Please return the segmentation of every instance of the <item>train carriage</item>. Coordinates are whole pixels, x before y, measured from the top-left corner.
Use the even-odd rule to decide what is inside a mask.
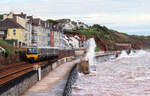
[[[34,62],[32,61],[37,61],[52,57],[55,57],[59,55],[59,49],[56,47],[27,47],[26,50],[26,57],[28,60]]]

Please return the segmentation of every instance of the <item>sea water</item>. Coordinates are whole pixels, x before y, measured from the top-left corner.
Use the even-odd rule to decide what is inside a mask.
[[[72,88],[73,88],[72,95],[75,96],[150,96],[150,52],[147,52],[143,50],[139,50],[141,51],[132,52],[128,55],[127,55],[124,50],[120,56],[121,57],[115,58],[117,59],[107,61],[102,63],[103,62],[97,62],[98,60],[95,61],[96,65],[96,74],[92,73],[88,74],[90,75],[79,74],[79,77],[76,83]]]

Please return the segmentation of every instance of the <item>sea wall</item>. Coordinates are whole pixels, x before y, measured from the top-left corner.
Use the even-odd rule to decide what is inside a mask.
[[[72,93],[72,85],[74,84],[78,77],[78,74],[77,63],[72,69],[68,78],[64,91],[63,96],[73,96],[71,95]]]
[[[25,90],[29,88],[33,85],[38,81],[38,75],[36,71],[32,71],[24,75],[19,77],[16,79],[11,81],[3,86],[0,87],[0,96],[20,96]]]
[[[0,86],[0,96],[19,96],[25,92],[26,90],[32,86],[37,82],[38,82],[39,79],[38,70],[34,70],[32,71],[27,73],[17,78],[2,86]],[[68,58],[64,58],[55,62],[44,65],[46,66],[41,67],[41,78],[43,78],[48,73],[53,70],[60,65],[67,61],[70,61],[74,58],[72,57],[66,57]]]
[[[103,55],[100,55],[95,57],[95,58],[97,62],[104,62],[111,59],[116,58],[115,55],[116,54],[107,54]]]
[[[72,85],[74,85],[74,84],[78,78],[78,72],[80,72],[85,73],[81,71],[83,71],[83,69],[87,70],[85,69],[87,69],[87,65],[86,61],[83,61],[83,63],[82,62],[81,60],[80,64],[75,64],[77,65],[73,67],[72,71],[71,71],[67,81],[66,86],[64,90],[63,96],[72,96]],[[113,54],[107,54],[105,55],[101,55],[96,57],[95,59],[99,62],[104,62],[112,58],[113,56],[115,59],[115,55]],[[81,64],[85,64],[85,66],[81,66],[83,65]],[[80,68],[82,67],[86,67],[84,68]]]

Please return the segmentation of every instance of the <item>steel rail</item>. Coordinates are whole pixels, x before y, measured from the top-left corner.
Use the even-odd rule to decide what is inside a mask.
[[[46,64],[54,62],[65,57],[68,57],[66,56],[61,56],[63,57],[56,58],[49,60],[38,62],[34,63],[22,62],[6,66],[0,67],[0,87],[17,78],[27,73],[32,71],[34,69],[33,66],[36,65],[45,66]]]

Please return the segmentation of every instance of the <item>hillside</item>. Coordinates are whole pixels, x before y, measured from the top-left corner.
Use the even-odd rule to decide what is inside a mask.
[[[114,44],[119,43],[128,43],[132,44],[132,48],[136,49],[145,48],[150,48],[150,36],[143,36],[129,35],[125,33],[121,33],[114,30],[108,29],[107,27],[98,25],[99,24],[95,24],[95,25],[88,27],[88,29],[84,29],[69,31],[65,31],[65,33],[73,33],[71,34],[75,33],[83,35],[87,35],[85,36],[88,38],[94,37],[96,41],[98,49],[107,50],[116,50],[118,49],[116,45]]]

